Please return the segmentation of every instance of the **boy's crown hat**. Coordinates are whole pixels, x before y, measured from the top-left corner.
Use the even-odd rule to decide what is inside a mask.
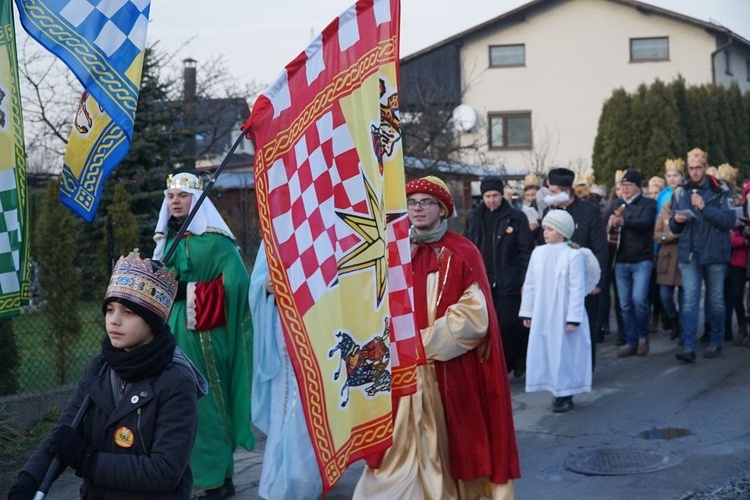
[[[739,169],[733,167],[728,163],[724,163],[718,166],[718,171],[717,178],[729,182],[735,182],[737,179],[739,173]]]
[[[530,173],[525,176],[524,181],[524,187],[528,187],[532,186],[537,188],[541,186],[542,180],[540,176],[534,173]]]
[[[594,185],[594,175],[592,174],[578,173],[574,182],[574,186],[584,185],[589,186]]]
[[[154,335],[160,333],[169,316],[177,291],[177,282],[173,273],[165,269],[153,266],[151,259],[141,259],[137,248],[126,257],[120,257],[113,269],[103,302],[103,310],[106,314],[106,306],[109,302],[116,301],[122,303],[143,318],[151,327]]]
[[[704,151],[699,148],[695,148],[687,153],[687,162],[688,166],[703,165],[707,165],[707,155]]]
[[[685,162],[680,158],[674,158],[672,159],[667,159],[665,162],[665,172],[673,171],[678,172],[681,174],[684,172],[684,166]]]
[[[202,191],[203,189],[203,182],[200,178],[193,174],[184,172],[175,175],[171,174],[167,177],[167,189],[192,189]]]
[[[616,170],[615,173],[615,184],[619,184],[621,182],[627,171],[626,169],[621,169],[623,170]]]

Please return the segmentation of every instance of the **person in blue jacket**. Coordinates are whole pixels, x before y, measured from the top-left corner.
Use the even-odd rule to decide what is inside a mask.
[[[675,190],[673,213],[669,223],[671,232],[681,235],[678,245],[678,266],[681,272],[684,297],[681,312],[681,321],[683,328],[683,349],[675,355],[678,360],[688,363],[695,362],[696,338],[702,281],[705,281],[707,300],[709,304],[711,331],[709,345],[703,355],[706,359],[720,357],[725,327],[724,280],[731,253],[730,246],[730,230],[734,225],[736,217],[728,204],[732,195],[727,186],[706,173],[708,167],[706,153],[696,147],[687,154],[689,180]]]
[[[29,459],[8,494],[9,500],[33,499],[55,455],[82,478],[81,498],[100,499],[190,499],[192,487],[190,456],[197,429],[197,399],[207,393],[207,383],[193,365],[178,348],[166,322],[177,291],[177,283],[171,272],[154,266],[135,252],[120,258],[115,266],[102,304],[106,333],[99,353],[91,360],[58,422]],[[91,401],[79,426],[71,427],[74,417],[88,395]]]

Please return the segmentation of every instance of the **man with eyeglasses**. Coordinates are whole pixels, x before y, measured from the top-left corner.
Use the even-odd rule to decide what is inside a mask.
[[[513,207],[503,196],[504,184],[502,178],[492,176],[482,180],[480,186],[482,197],[482,203],[468,214],[464,235],[475,244],[482,254],[492,291],[492,297],[499,323],[508,372],[513,371],[515,377],[519,377],[525,374],[528,339],[529,333],[518,316],[521,303],[521,293],[530,257],[535,245],[528,219],[522,211]]]
[[[399,398],[394,413],[393,445],[381,456],[368,458],[366,467],[353,495],[354,499],[447,498],[513,498],[513,479],[520,477],[509,387],[494,310],[489,303],[491,294],[479,250],[464,237],[447,229],[447,218],[454,213],[454,201],[446,184],[438,177],[428,176],[409,182],[406,186],[414,284],[414,312],[419,333],[418,359],[421,363],[416,370],[417,393]]]
[[[705,281],[707,301],[709,305],[711,331],[709,345],[702,357],[710,359],[720,357],[725,328],[724,278],[731,253],[729,232],[735,222],[736,216],[729,206],[731,195],[728,187],[707,173],[707,154],[697,147],[687,154],[689,181],[675,189],[673,213],[669,223],[672,233],[681,234],[678,245],[678,266],[682,275],[683,303],[680,312],[683,329],[683,349],[675,355],[677,359],[686,363],[694,363],[696,356],[696,339],[702,282]]]

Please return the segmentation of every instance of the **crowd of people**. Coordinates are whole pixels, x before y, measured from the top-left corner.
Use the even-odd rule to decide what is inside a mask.
[[[738,191],[737,170],[726,164],[711,172],[705,151],[695,148],[682,159],[667,159],[663,176],[644,181],[638,169],[618,170],[612,194],[563,167],[526,177],[522,202],[517,203],[502,177],[486,177],[480,183],[482,202],[468,214],[463,236],[449,230],[447,221],[456,211],[448,185],[432,175],[408,182],[406,191],[412,253],[415,317],[426,359],[416,372],[417,391],[394,402],[393,445],[378,457],[369,457],[353,498],[514,498],[513,483],[520,475],[508,376],[525,377],[525,390],[551,392],[554,413],[574,410],[573,395],[591,391],[597,344],[609,333],[610,309],[615,309],[620,358],[643,357],[649,354],[649,336],[661,325],[678,345],[675,356],[682,363],[695,363],[698,343],[705,343],[703,358],[719,358],[726,341],[750,347],[744,298],[748,271],[748,233],[745,204],[750,182]],[[317,498],[323,490],[295,376],[286,347],[263,248],[249,277],[231,231],[209,199],[196,208],[202,186],[199,177],[184,173],[169,177],[155,232],[156,249],[152,261],[135,252],[116,263],[102,304],[106,334],[99,354],[93,357],[58,423],[33,454],[9,492],[9,500],[33,498],[53,460],[59,460],[83,478],[82,498],[180,498],[223,499],[235,495],[233,453],[238,446],[253,449],[252,423],[268,436],[258,492],[265,498]],[[697,327],[704,287],[704,324],[701,338]],[[179,229],[194,211],[186,233],[173,245]],[[80,420],[75,414],[80,407],[87,409]]]

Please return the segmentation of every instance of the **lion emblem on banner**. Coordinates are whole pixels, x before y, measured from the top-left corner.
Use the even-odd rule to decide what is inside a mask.
[[[361,347],[347,332],[339,331],[335,334],[337,345],[329,351],[329,359],[337,352],[341,353],[338,368],[333,377],[334,382],[338,380],[341,374],[342,363],[346,369],[346,379],[340,391],[341,402],[340,407],[345,408],[349,402],[350,388],[367,386],[362,389],[367,396],[373,396],[377,393],[391,391],[391,374],[389,370],[390,354],[389,346],[390,340],[389,320],[386,318],[384,330],[380,336],[375,337]]]
[[[380,126],[371,125],[371,135],[373,143],[373,147],[378,161],[380,173],[383,174],[383,157],[389,157],[392,155],[397,142],[401,139],[398,94],[395,92],[386,97],[386,85],[382,77],[379,81],[380,103]]]

